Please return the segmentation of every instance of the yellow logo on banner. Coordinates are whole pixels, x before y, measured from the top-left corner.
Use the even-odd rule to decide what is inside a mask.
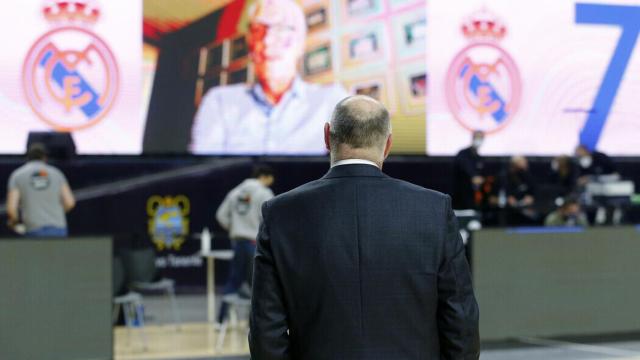
[[[190,201],[185,195],[169,196],[164,196],[154,195],[149,198],[147,202],[147,214],[149,215],[148,228],[149,235],[156,246],[158,250],[170,249],[179,250],[181,246],[187,239],[189,232],[189,225]]]

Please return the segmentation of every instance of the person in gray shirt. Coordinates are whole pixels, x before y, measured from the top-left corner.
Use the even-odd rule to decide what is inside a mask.
[[[269,166],[260,165],[255,167],[252,178],[247,179],[230,191],[216,212],[216,219],[229,234],[234,252],[234,257],[231,264],[231,271],[223,292],[224,296],[217,322],[222,323],[226,317],[227,309],[227,301],[237,296],[240,288],[245,281],[250,284],[252,275],[253,262],[256,246],[256,239],[262,219],[261,207],[264,202],[275,196],[270,188],[275,179],[273,171]]]
[[[26,229],[25,236],[36,237],[66,237],[68,233],[65,213],[71,210],[75,205],[75,200],[64,174],[58,169],[46,163],[46,149],[43,144],[35,143],[30,146],[27,152],[27,163],[14,171],[9,178],[7,194],[7,202],[8,226],[17,232],[21,232],[18,225],[21,219]]]

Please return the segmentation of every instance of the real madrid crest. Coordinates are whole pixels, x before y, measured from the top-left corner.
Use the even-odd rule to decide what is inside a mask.
[[[479,130],[489,133],[500,131],[512,120],[519,107],[521,95],[521,78],[517,66],[509,54],[498,44],[507,34],[507,29],[504,23],[487,11],[483,10],[472,15],[462,26],[461,31],[470,44],[460,51],[452,61],[447,74],[446,87],[446,95],[449,108],[455,118],[462,126],[471,131]]]
[[[118,93],[119,81],[118,68],[115,57],[105,42],[90,29],[99,19],[101,14],[96,0],[78,1],[46,1],[42,11],[45,20],[50,23],[52,29],[36,40],[26,56],[23,67],[23,88],[27,101],[36,115],[54,129],[60,131],[72,131],[89,127],[103,119],[113,105]]]
[[[189,233],[189,223],[190,203],[188,198],[184,195],[170,196],[163,196],[154,195],[149,198],[147,202],[147,213],[149,217],[148,230],[152,240],[156,246],[158,250],[170,249],[179,250],[181,246],[186,240]]]

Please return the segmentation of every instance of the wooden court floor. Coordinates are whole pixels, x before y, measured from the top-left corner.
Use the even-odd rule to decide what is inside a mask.
[[[216,330],[208,323],[184,323],[179,326],[173,325],[153,325],[137,328],[115,327],[114,332],[114,352],[116,360],[177,359],[210,358],[243,355],[249,354],[246,323],[240,323],[237,328],[227,330],[222,346],[216,350],[216,346],[220,332]]]
[[[225,358],[239,356],[248,356],[248,348],[246,322],[241,322],[239,328],[228,330],[223,343],[219,350],[215,349],[219,333],[206,323],[186,323],[181,325],[178,330],[175,325],[153,325],[145,327],[146,347],[143,338],[143,334],[140,328],[133,328],[117,327],[114,331],[115,360],[124,360],[161,359],[165,360],[190,359],[205,359]],[[483,349],[480,360],[588,360],[640,360],[640,340],[590,344],[576,343],[561,341],[528,338],[517,340],[520,346],[494,349]]]

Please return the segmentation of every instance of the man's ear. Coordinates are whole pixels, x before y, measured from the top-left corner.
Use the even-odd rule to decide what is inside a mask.
[[[330,125],[329,123],[325,123],[324,130],[324,137],[326,149],[329,153],[331,151],[330,136],[331,136],[330,132],[331,130]]]
[[[386,159],[388,156],[392,147],[393,140],[392,139],[392,134],[389,134],[389,135],[386,142],[384,152],[384,158]]]

